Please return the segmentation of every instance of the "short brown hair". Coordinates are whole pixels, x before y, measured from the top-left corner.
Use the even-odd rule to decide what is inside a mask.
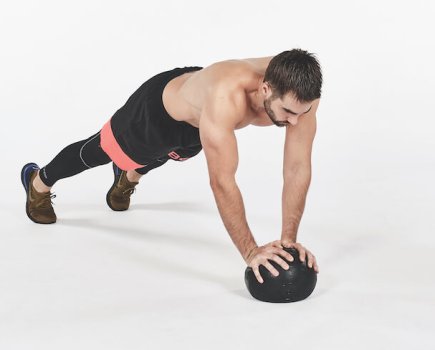
[[[268,66],[265,73],[264,82],[268,82],[271,86],[274,96],[282,98],[286,93],[293,93],[299,102],[308,102],[321,97],[322,79],[321,67],[314,54],[308,52],[300,49],[294,49],[289,51],[285,51],[273,57]]]

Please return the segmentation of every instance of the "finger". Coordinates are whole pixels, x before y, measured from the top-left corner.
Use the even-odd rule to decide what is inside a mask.
[[[300,247],[302,247],[302,245],[300,243],[296,242],[290,242],[288,245],[289,247],[297,249]]]
[[[275,240],[277,241],[274,241],[270,243],[269,244],[269,245],[274,247],[278,247],[282,248],[281,241],[279,240]]]
[[[255,276],[259,283],[263,283],[263,280],[259,271],[259,270],[258,266],[257,266],[253,268],[253,271]]]
[[[278,248],[271,251],[274,254],[279,255],[283,257],[289,261],[290,262],[294,261],[294,259],[292,255],[284,250],[283,248]]]
[[[278,241],[275,241],[275,246],[280,248],[284,248],[283,247],[280,240],[276,240]]]
[[[314,258],[314,263],[313,261],[314,270],[317,272],[319,272],[319,268],[315,257]]]
[[[293,248],[297,250],[298,250],[300,259],[303,263],[306,255],[301,256],[301,251],[303,254],[304,247],[299,243],[295,242],[291,242],[284,245],[285,248]],[[291,254],[286,252],[287,253],[286,256],[285,256],[287,260],[292,261],[294,260],[292,256],[291,258]]]
[[[290,248],[294,247],[296,243],[295,242],[287,241],[281,241],[283,246],[283,247]]]
[[[289,248],[296,248],[296,250],[298,246],[302,246],[301,245],[299,242],[285,241],[283,242],[285,242],[284,247]]]
[[[316,262],[314,265],[314,268],[315,272],[319,273],[319,268]]]
[[[308,261],[307,266],[310,268],[314,268],[315,271],[318,272],[318,267],[317,263],[316,258],[311,252],[309,252],[308,257]]]
[[[301,245],[300,245],[295,248],[298,250],[299,254],[299,258],[301,262],[305,262],[306,256],[305,248]]]
[[[311,268],[313,267],[315,260],[314,255],[308,252],[307,251],[308,255],[307,253],[308,257],[308,267]]]
[[[293,262],[294,260],[293,256],[288,252],[283,249],[280,249],[278,252],[278,254],[282,256],[288,260],[289,262]]]
[[[289,265],[280,257],[278,255],[274,255],[272,259],[284,269],[287,270],[289,269]]]
[[[276,277],[277,275],[278,277],[279,273],[272,264],[268,261],[267,262],[263,264],[272,274],[272,275]]]

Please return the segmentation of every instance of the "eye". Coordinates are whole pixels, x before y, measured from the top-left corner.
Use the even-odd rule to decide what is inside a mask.
[[[295,114],[283,108],[283,111],[288,114],[292,115],[296,115]]]

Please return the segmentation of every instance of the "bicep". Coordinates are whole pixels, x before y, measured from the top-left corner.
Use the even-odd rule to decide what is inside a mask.
[[[238,163],[238,153],[236,136],[234,132],[238,119],[237,103],[234,100],[226,98],[218,98],[215,96],[204,107],[200,117],[199,130],[201,142],[206,158],[211,184],[221,183],[229,181],[234,181]]]
[[[200,122],[200,134],[201,142],[206,158],[211,183],[224,182],[234,179],[238,164],[238,158],[237,141],[233,130],[221,125],[215,123],[207,118],[203,118]]]

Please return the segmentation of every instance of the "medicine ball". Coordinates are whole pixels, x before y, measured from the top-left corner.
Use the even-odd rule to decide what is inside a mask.
[[[289,266],[288,270],[284,269],[274,261],[268,260],[278,271],[279,275],[275,277],[267,268],[262,265],[259,266],[259,271],[263,279],[263,283],[259,283],[251,267],[248,266],[245,271],[245,283],[250,294],[255,298],[261,301],[276,303],[283,303],[300,301],[308,297],[313,291],[316,285],[317,279],[317,274],[314,269],[307,266],[308,258],[307,256],[304,263],[300,261],[298,249],[292,248],[282,248],[293,256],[294,261],[290,262],[282,256],[283,260],[287,262]]]

